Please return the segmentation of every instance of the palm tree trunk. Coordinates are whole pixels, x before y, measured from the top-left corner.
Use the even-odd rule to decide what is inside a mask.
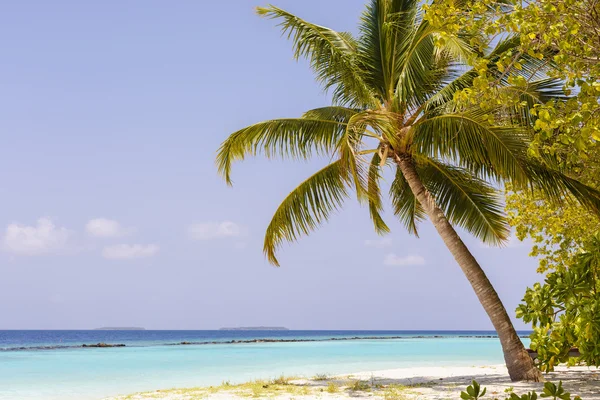
[[[489,317],[499,337],[503,349],[505,361],[511,380],[516,381],[528,380],[538,382],[543,380],[540,372],[536,367],[517,334],[507,312],[498,295],[485,273],[446,217],[443,211],[439,208],[419,177],[411,157],[407,155],[395,155],[394,158],[416,198],[422,206],[436,229],[471,284],[478,298]]]

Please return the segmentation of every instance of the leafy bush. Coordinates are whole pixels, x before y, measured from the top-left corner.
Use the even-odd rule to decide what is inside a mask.
[[[352,383],[349,387],[351,391],[368,391],[372,388],[371,387],[367,381],[361,380],[357,380],[353,382]]]
[[[335,393],[339,391],[338,385],[337,385],[333,382],[329,382],[327,388],[327,392],[330,393]]]
[[[317,373],[313,378],[313,380],[318,381],[323,381],[328,380],[329,377],[328,374],[324,373]]]
[[[517,309],[517,316],[527,323],[531,323],[534,331],[531,336],[531,348],[537,352],[537,364],[542,371],[552,371],[555,365],[569,361],[569,352],[573,346],[579,349],[580,360],[591,366],[600,366],[600,347],[596,344],[600,343],[600,234],[597,234],[592,241],[587,244],[583,252],[575,257],[572,265],[548,274],[544,284],[536,283],[533,287],[527,289],[523,302]]]
[[[542,393],[539,397],[554,400],[572,400],[570,392],[566,392],[562,386],[562,382],[559,382],[558,386],[550,382],[546,382]],[[473,380],[472,385],[467,387],[466,391],[461,392],[461,400],[477,400],[482,398],[486,393],[486,388],[481,389],[479,383]],[[535,391],[529,392],[520,396],[511,390],[506,390],[504,391],[511,394],[505,400],[537,400],[538,395]],[[580,396],[575,396],[573,400],[581,400]]]

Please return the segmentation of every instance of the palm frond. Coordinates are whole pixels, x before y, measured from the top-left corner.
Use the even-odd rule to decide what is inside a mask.
[[[558,204],[562,204],[575,201],[600,216],[600,191],[590,187],[574,179],[569,177],[560,171],[529,159],[524,162],[528,179],[527,183],[518,185],[514,185],[515,189],[522,190],[527,188],[541,192],[549,200]]]
[[[430,158],[419,158],[417,164],[417,171],[425,186],[434,198],[437,204],[444,212],[450,222],[462,227],[485,243],[496,245],[500,244],[506,240],[510,233],[510,228],[506,220],[503,210],[503,206],[498,191],[482,180],[475,177],[468,171],[461,168],[445,164]]]
[[[281,119],[266,121],[249,126],[230,135],[218,150],[217,161],[217,166],[220,173],[225,179],[227,183],[231,185],[231,167],[234,162],[243,160],[247,155],[255,155],[262,152],[268,157],[278,156],[307,159],[314,153],[321,154],[332,154],[336,149],[340,138],[345,134],[348,122],[357,112],[351,109],[340,107],[326,107],[309,111],[301,118],[291,119]]]
[[[536,104],[544,104],[550,100],[565,101],[569,98],[565,94],[563,88],[563,82],[557,79],[548,78],[528,83],[526,87],[517,87],[511,86],[498,89],[498,92],[506,91],[519,97],[519,104],[509,108],[509,117],[521,126],[527,126],[531,127],[535,123],[536,117],[530,112]]]
[[[490,75],[498,80],[498,86],[501,87],[511,86],[508,82],[510,76],[522,76],[528,81],[544,81],[546,78],[545,73],[552,67],[553,63],[544,59],[541,60],[528,54],[521,55],[519,59],[521,66],[521,70],[513,68],[507,73],[500,71],[497,63],[503,55],[509,52],[515,52],[520,44],[520,37],[516,36],[512,36],[500,41],[486,56],[489,61],[487,66],[487,70]],[[455,93],[471,86],[474,80],[478,75],[477,71],[469,69],[461,75],[448,83],[426,101],[426,110],[433,110],[452,101]],[[546,56],[551,59],[551,53]]]
[[[272,6],[257,8],[258,14],[270,18],[281,20],[280,24],[283,34],[293,41],[296,59],[303,58],[308,59],[316,75],[317,81],[321,83],[325,90],[332,89],[334,101],[341,104],[364,105],[375,105],[376,101],[369,87],[364,80],[364,76],[357,63],[357,41],[348,33],[335,31],[325,27],[310,23],[286,11],[271,5]]]
[[[383,219],[381,213],[383,209],[380,185],[381,174],[380,169],[381,159],[378,153],[375,153],[369,166],[368,179],[368,198],[370,215],[374,225],[375,231],[381,235],[391,232],[389,228]]]
[[[418,223],[425,219],[426,215],[422,207],[416,198],[399,168],[397,168],[395,178],[390,187],[390,198],[394,209],[394,213],[400,220],[406,228],[408,232],[418,237]]]
[[[451,160],[459,165],[484,178],[497,180],[510,179],[522,182],[526,180],[525,172],[521,163],[521,156],[525,154],[529,143],[526,129],[515,126],[498,126],[490,125],[482,111],[474,110],[469,112],[445,114],[420,121],[413,127],[413,143],[412,147],[415,153],[436,159]]]
[[[347,123],[351,118],[362,111],[361,109],[350,108],[339,106],[328,106],[324,107],[313,109],[306,112],[302,115],[302,118],[307,119],[311,119],[333,121],[338,121],[343,123]]]
[[[450,66],[455,63],[464,63],[474,55],[475,51],[469,43],[469,37],[464,35],[450,36],[437,43],[435,39],[439,38],[439,32],[430,25],[428,21],[423,20],[415,31],[411,32],[410,41],[406,41],[405,46],[402,50],[400,60],[398,64],[398,77],[395,90],[396,100],[399,104],[405,104],[409,109],[418,107],[425,103],[431,96],[435,94],[455,75]]]
[[[338,144],[341,167],[348,175],[352,177],[356,191],[358,201],[361,202],[368,200],[369,195],[368,186],[368,177],[363,158],[362,151],[363,142],[361,137],[367,127],[366,119],[369,115],[368,111],[363,113],[359,113],[350,118],[347,125],[345,134],[341,137]]]
[[[333,212],[339,209],[348,195],[348,186],[349,182],[340,161],[336,161],[317,172],[302,183],[287,196],[276,211],[266,231],[263,250],[269,261],[274,265],[279,266],[276,253],[284,241],[291,242],[297,241],[300,236],[309,234],[328,219]]]
[[[435,82],[432,82],[432,72],[437,69],[435,65],[436,57],[436,48],[433,35],[434,31],[425,20],[420,27],[412,35],[411,40],[406,43],[406,47],[402,50],[397,72],[398,79],[395,83],[395,100],[400,110],[415,108],[419,107],[427,98],[429,93],[435,89]],[[434,72],[435,76],[440,76]]]
[[[371,0],[361,18],[360,27],[360,37],[358,49],[360,63],[367,76],[366,84],[375,89],[382,102],[391,99],[397,80],[396,62],[400,53],[399,51],[402,44],[414,29],[414,24],[418,9],[419,2],[414,0]]]

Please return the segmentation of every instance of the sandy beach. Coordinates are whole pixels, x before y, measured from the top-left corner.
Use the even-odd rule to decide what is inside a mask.
[[[382,399],[386,400],[415,399],[460,399],[460,394],[473,380],[477,380],[483,387],[487,387],[486,398],[492,399],[496,398],[503,399],[513,391],[518,394],[534,390],[540,393],[544,383],[511,382],[504,365],[490,365],[467,367],[430,367],[408,368],[362,372],[349,375],[328,377],[320,376],[309,378],[278,378],[268,381],[256,381],[239,385],[224,384],[218,387],[164,390],[113,397],[106,400],[141,400],[152,399],[175,400],[208,399],[214,400],[251,398],[270,399]],[[584,400],[600,400],[600,368],[576,367],[567,368],[560,366],[555,372],[545,375],[546,380],[557,383],[562,380],[564,388],[573,395],[579,395]]]

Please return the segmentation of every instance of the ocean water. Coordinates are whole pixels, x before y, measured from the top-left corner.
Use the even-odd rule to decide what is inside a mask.
[[[465,366],[503,363],[502,350],[494,332],[482,331],[176,331],[0,331],[0,400],[97,400],[120,394],[171,388],[216,385],[228,380],[233,383],[262,378],[272,378],[282,374],[312,376],[318,373],[337,374],[423,366]],[[101,343],[126,344],[119,348],[82,348],[83,344]]]

